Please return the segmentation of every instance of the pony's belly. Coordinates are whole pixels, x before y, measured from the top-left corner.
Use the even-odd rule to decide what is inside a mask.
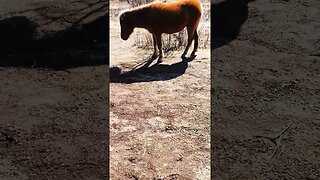
[[[171,34],[176,33],[181,31],[185,28],[187,24],[185,23],[180,24],[176,24],[161,22],[163,23],[159,23],[146,28],[150,33],[162,33]]]
[[[184,17],[178,17],[176,18],[169,18],[162,20],[161,27],[163,33],[165,33],[170,34],[179,32],[184,29],[187,25],[188,22],[186,18]]]
[[[169,28],[164,30],[163,33],[170,34],[176,33],[181,31],[187,26],[181,25],[183,26],[180,26],[170,29]]]

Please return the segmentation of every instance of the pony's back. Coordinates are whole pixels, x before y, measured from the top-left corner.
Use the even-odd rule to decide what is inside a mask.
[[[158,1],[153,2],[145,6],[152,6],[150,7],[164,10],[176,10],[181,7],[186,7],[191,8],[197,12],[198,13],[202,14],[202,8],[201,4],[199,0],[176,0],[178,1],[166,2],[166,3]]]

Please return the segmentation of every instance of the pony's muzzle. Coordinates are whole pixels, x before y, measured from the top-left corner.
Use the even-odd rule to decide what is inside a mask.
[[[130,37],[127,37],[121,36],[121,39],[126,40]]]
[[[130,35],[124,34],[126,33],[121,33],[121,39],[126,40],[128,39]]]

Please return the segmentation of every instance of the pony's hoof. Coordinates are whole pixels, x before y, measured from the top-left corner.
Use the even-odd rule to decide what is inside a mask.
[[[187,58],[185,55],[187,54],[182,54],[181,56],[182,60],[186,60]]]
[[[197,56],[196,53],[197,52],[192,52],[190,56],[190,58],[195,58]]]
[[[152,55],[150,59],[153,60],[155,60],[158,56],[154,54],[155,55]]]
[[[163,62],[162,57],[159,57],[157,63],[158,64],[162,63]]]

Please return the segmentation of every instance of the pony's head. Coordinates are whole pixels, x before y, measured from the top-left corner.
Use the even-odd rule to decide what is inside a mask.
[[[132,33],[134,29],[134,26],[130,19],[128,12],[123,12],[125,13],[121,13],[120,16],[121,33],[121,37],[123,40],[127,40]]]

